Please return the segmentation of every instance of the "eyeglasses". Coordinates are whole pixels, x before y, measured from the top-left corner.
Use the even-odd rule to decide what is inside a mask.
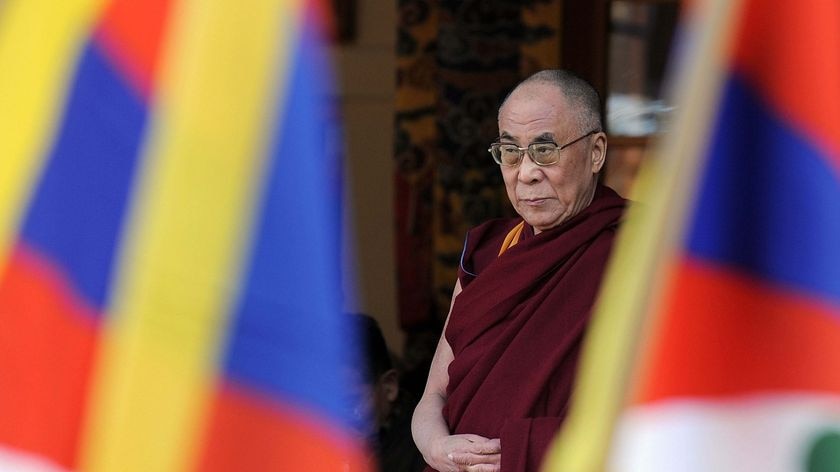
[[[549,166],[559,162],[559,152],[568,147],[587,137],[601,131],[596,129],[585,134],[561,146],[553,142],[538,142],[529,144],[527,147],[519,147],[513,144],[496,142],[492,144],[488,150],[497,164],[504,166],[516,166],[520,164],[526,150],[532,161],[539,166]]]

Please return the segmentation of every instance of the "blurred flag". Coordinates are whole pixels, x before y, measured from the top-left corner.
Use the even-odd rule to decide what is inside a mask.
[[[323,15],[314,1],[146,0],[5,0],[0,15],[0,470],[172,471],[179,470],[367,470],[359,441],[350,433],[353,423],[340,366],[355,354],[341,316],[339,268],[341,174],[339,157],[329,151],[335,128],[325,95],[332,83],[320,37]]]
[[[840,471],[840,67],[840,3],[835,1],[711,0],[692,2],[684,18],[676,78],[672,78],[678,110],[673,127],[643,173],[635,198],[645,204],[632,208],[600,299],[569,421],[548,458],[547,471]]]

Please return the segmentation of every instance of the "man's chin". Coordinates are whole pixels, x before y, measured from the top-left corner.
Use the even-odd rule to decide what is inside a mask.
[[[554,212],[544,211],[536,211],[527,208],[519,212],[519,213],[525,221],[537,231],[543,231],[559,225],[561,221]]]

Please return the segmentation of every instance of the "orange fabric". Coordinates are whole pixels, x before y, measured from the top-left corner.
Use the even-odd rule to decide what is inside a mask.
[[[501,256],[505,251],[514,246],[518,243],[524,227],[524,219],[508,233],[505,238],[499,251],[498,256]]]

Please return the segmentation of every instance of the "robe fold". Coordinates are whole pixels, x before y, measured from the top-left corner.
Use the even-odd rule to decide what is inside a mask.
[[[454,353],[454,360],[450,363],[446,405],[443,412],[452,434],[471,433],[501,440],[502,472],[537,471],[544,453],[566,414],[581,343],[626,201],[609,188],[599,186],[590,206],[562,225],[534,235],[531,227],[526,225],[519,242],[499,255],[499,249],[507,235],[522,219],[492,220],[468,232],[459,272],[462,291],[456,298],[445,335]]]

